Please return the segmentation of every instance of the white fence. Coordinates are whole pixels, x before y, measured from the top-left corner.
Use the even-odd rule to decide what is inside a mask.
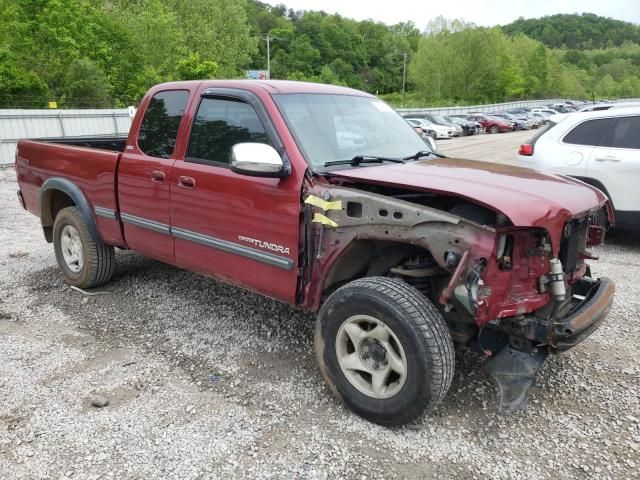
[[[421,114],[428,113],[446,116],[446,115],[465,114],[469,112],[480,112],[489,113],[511,109],[525,107],[529,107],[547,105],[553,103],[562,103],[567,99],[547,99],[545,100],[537,100],[521,101],[502,103],[481,105],[469,106],[460,106],[429,108],[408,108],[396,109],[401,114]]]
[[[11,109],[9,110],[0,110],[0,164],[3,168],[14,162],[16,144],[19,139],[32,138],[69,138],[89,136],[127,136],[132,120],[129,109],[111,109],[105,110],[99,109],[77,110],[41,110]]]

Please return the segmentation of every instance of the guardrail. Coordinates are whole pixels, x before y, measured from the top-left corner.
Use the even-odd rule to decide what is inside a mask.
[[[53,110],[5,109],[0,111],[0,165],[4,168],[14,162],[16,144],[19,139],[32,138],[70,138],[92,136],[118,136],[128,134],[131,125],[132,115],[131,109]]]
[[[568,99],[545,99],[543,100],[532,100],[500,103],[492,104],[465,106],[437,107],[411,108],[400,108],[395,110],[401,114],[423,114],[428,113],[445,116],[449,115],[464,114],[471,112],[477,112],[490,113],[512,109],[525,107],[544,106],[554,103],[563,103]],[[618,99],[614,103],[640,102],[640,99]]]

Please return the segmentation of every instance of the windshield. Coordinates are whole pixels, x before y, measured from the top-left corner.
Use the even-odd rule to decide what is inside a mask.
[[[282,94],[273,96],[306,159],[314,169],[322,169],[327,163],[351,159],[355,156],[374,156],[400,159],[412,155],[421,150],[429,150],[428,144],[418,135],[412,127],[387,104],[377,98],[347,95],[319,94]]]

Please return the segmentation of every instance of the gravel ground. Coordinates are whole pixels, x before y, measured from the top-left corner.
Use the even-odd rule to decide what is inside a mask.
[[[474,159],[483,159],[499,163],[513,164],[517,164],[516,157],[519,146],[535,135],[540,130],[525,130],[521,131],[496,134],[491,134],[477,135],[440,140],[436,141],[440,152],[449,156],[457,158]]]
[[[312,347],[313,317],[281,304],[128,252],[119,252],[117,275],[97,296],[86,296],[65,286],[56,266],[52,247],[44,241],[37,219],[18,207],[13,169],[0,172],[0,479],[311,478],[413,478],[508,479],[639,478],[640,466],[640,301],[636,291],[640,280],[640,236],[611,234],[607,246],[597,249],[603,260],[594,263],[595,274],[611,276],[618,284],[617,299],[607,323],[588,340],[560,357],[549,358],[526,409],[507,416],[497,416],[494,389],[480,367],[482,359],[470,353],[457,353],[457,372],[444,404],[433,414],[403,428],[387,429],[362,421],[330,396],[316,367]],[[100,409],[90,403],[110,402]]]

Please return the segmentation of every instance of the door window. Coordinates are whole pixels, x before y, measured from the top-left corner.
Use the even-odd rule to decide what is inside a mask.
[[[563,139],[563,143],[590,146],[598,146],[602,137],[606,132],[614,120],[610,118],[606,118],[604,119],[599,119],[589,120],[582,123],[573,128]]]
[[[206,97],[201,100],[191,132],[186,161],[201,161],[226,164],[230,164],[231,149],[235,144],[247,142],[271,144],[263,125],[253,107],[243,101],[229,98],[210,98]]]
[[[138,147],[147,155],[160,158],[172,158],[180,123],[189,97],[189,91],[176,90],[178,91],[166,91],[157,93],[150,101],[145,112],[138,134]]]
[[[609,146],[617,148],[640,149],[640,116],[620,117],[605,142],[605,146]]]

